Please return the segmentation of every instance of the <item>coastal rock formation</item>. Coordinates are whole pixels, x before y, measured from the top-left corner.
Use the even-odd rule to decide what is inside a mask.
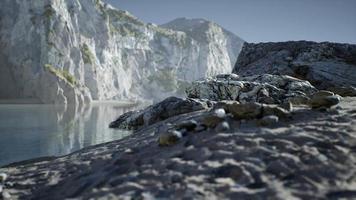
[[[196,81],[186,90],[187,96],[191,98],[206,99],[215,101],[228,100],[233,100],[241,102],[255,102],[271,104],[280,104],[289,101],[295,103],[304,99],[307,100],[309,96],[316,92],[318,90],[308,82],[284,75],[273,75],[267,74],[251,76],[244,76],[244,77],[233,74],[224,74],[213,77]]]
[[[136,129],[182,114],[200,110],[205,110],[214,106],[224,108],[228,112],[241,119],[245,118],[248,119],[249,114],[244,115],[244,113],[256,113],[250,118],[254,118],[267,115],[268,112],[277,116],[281,115],[285,116],[284,108],[273,108],[273,106],[262,105],[257,103],[278,104],[292,103],[297,104],[307,104],[310,96],[317,91],[309,82],[293,78],[288,76],[268,75],[245,77],[239,77],[233,74],[222,74],[215,77],[193,82],[191,86],[187,88],[187,94],[188,98],[184,99],[173,97],[168,98],[161,102],[140,111],[134,111],[126,113],[110,124],[110,128],[132,129]],[[226,102],[223,100],[230,100],[233,102]],[[276,109],[281,112],[275,113]],[[210,121],[215,119],[207,119]]]
[[[191,81],[208,76],[230,72],[242,46],[242,40],[214,23],[203,20],[195,20],[181,19],[170,23],[162,27],[141,21],[126,11],[119,10],[99,0],[40,0],[24,1],[2,0],[0,4],[0,98],[29,98],[41,103],[66,104],[81,104],[95,100],[161,100],[167,96],[184,94],[184,87]],[[181,25],[186,23],[192,25],[193,30],[175,29],[175,24]]]
[[[237,120],[228,114],[224,115],[219,111],[204,110],[172,117],[145,127],[124,139],[84,149],[67,156],[8,166],[0,170],[8,175],[5,185],[5,191],[15,199],[80,199],[99,198],[108,199],[112,198],[165,199],[181,199],[185,198],[202,199],[350,199],[356,198],[354,185],[356,169],[356,154],[354,150],[356,142],[356,134],[355,98],[344,98],[336,108],[325,110],[316,110],[305,107],[295,107],[292,118],[278,120],[271,116],[253,120]],[[200,120],[211,115],[222,118],[216,128],[200,128]]]
[[[321,43],[302,41],[293,41],[291,42],[263,43],[251,44],[253,43],[245,43],[239,56],[233,72],[239,75],[246,76],[269,73],[267,74],[288,75],[308,81],[314,86],[319,89],[324,89],[331,90],[343,96],[355,96],[356,78],[356,49],[356,45],[348,44],[329,43],[327,42]]]
[[[186,113],[194,112],[195,111],[207,109],[209,105],[205,102],[195,99],[185,99],[174,97],[169,97],[163,101],[154,105],[150,106],[143,110],[139,111],[133,111],[126,113],[110,124],[110,128],[131,129],[137,129],[143,126],[147,126],[169,118],[175,116]]]
[[[221,120],[226,113],[230,114],[236,119],[242,120],[259,119],[270,116],[275,116],[279,119],[284,119],[290,117],[290,111],[292,111],[294,106],[304,106],[316,109],[327,109],[338,104],[342,100],[340,96],[328,91],[319,90],[312,86],[309,82],[284,75],[271,75],[267,74],[261,75],[243,77],[233,74],[222,74],[211,78],[195,81],[186,91],[188,98],[184,99],[173,97],[168,98],[161,102],[139,111],[134,111],[126,113],[110,124],[110,128],[131,129],[138,129],[182,114],[214,109],[222,109],[220,114],[210,114],[198,120],[206,127],[214,127],[224,120]],[[167,130],[169,136],[176,137],[176,132],[170,132]],[[166,134],[164,137],[167,142]]]
[[[316,89],[309,82],[285,75],[271,75],[239,76],[235,74],[223,74],[193,83],[186,92],[190,97],[185,99],[173,97],[139,111],[129,112],[121,116],[109,126],[117,128],[136,129],[135,133],[121,140],[87,148],[67,156],[38,159],[33,161],[11,164],[0,169],[7,176],[2,195],[17,199],[56,199],[77,198],[82,199],[111,198],[172,199],[192,198],[197,199],[323,199],[354,198],[356,194],[354,186],[356,169],[356,155],[354,149],[356,142],[356,131],[355,98],[343,98],[329,91]]]

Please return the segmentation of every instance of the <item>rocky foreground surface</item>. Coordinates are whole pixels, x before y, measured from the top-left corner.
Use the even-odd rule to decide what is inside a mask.
[[[285,75],[265,75],[243,76],[226,74],[194,82],[187,90],[187,99],[171,97],[157,104],[140,111],[126,113],[109,125],[114,128],[123,128],[136,130],[134,134],[124,139],[88,148],[67,156],[13,165],[1,169],[2,192],[3,198],[26,199],[57,199],[74,198],[85,199],[92,198],[113,199],[281,199],[351,199],[356,197],[356,97],[342,97],[332,92],[318,89],[308,82]]]

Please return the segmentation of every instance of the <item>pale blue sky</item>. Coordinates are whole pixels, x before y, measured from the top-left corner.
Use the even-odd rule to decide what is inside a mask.
[[[336,42],[356,43],[356,0],[106,0],[120,9],[127,10],[144,21],[159,24],[165,23],[179,17],[198,18],[204,18],[216,22],[249,42],[277,41],[296,40],[331,41]]]

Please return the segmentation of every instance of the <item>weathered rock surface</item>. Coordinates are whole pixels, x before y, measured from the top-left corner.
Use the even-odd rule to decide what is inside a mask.
[[[313,108],[329,108],[332,106],[337,105],[340,101],[340,96],[334,94],[334,93],[327,91],[319,91],[312,95],[312,96],[308,102],[309,105]]]
[[[207,109],[209,107],[206,102],[195,99],[185,99],[174,97],[169,97],[163,101],[154,105],[148,107],[140,111],[132,111],[125,114],[121,116],[116,120],[110,124],[110,128],[131,129],[137,129],[143,126],[147,126],[169,118],[175,116],[186,113],[194,112],[195,111]]]
[[[113,199],[117,198],[178,199],[186,198],[201,199],[354,199],[356,195],[355,183],[356,179],[356,127],[355,98],[343,98],[338,107],[323,111],[295,106],[292,118],[279,120],[276,125],[265,127],[256,126],[255,121],[237,121],[227,114],[224,119],[229,125],[229,130],[204,129],[199,131],[195,128],[183,135],[178,141],[174,140],[169,146],[161,147],[158,142],[162,128],[168,126],[175,127],[184,122],[184,127],[190,127],[212,111],[206,110],[198,111],[173,117],[149,126],[122,140],[91,147],[64,157],[0,169],[8,175],[6,190],[14,199],[59,199],[72,198],[85,199],[94,198]],[[196,122],[186,123],[192,120]]]
[[[231,74],[227,74],[225,75],[218,75],[215,77],[200,80],[193,82],[191,86],[187,88],[186,92],[188,97],[193,98],[207,99],[216,101],[227,100],[233,100],[241,102],[255,102],[271,104],[278,104],[289,101],[296,103],[304,99],[306,103],[307,98],[318,90],[307,81],[303,81],[286,75],[271,75],[267,74],[243,77]]]
[[[319,43],[303,41],[295,41],[291,42],[263,43],[254,44],[250,43],[245,43],[239,56],[233,72],[240,75],[248,76],[258,74],[269,74],[288,75],[302,79],[307,80],[319,89],[324,89],[345,87],[356,86],[356,56],[356,45],[350,44],[326,43]],[[342,92],[345,95],[355,96],[355,90],[351,88],[352,93]]]
[[[327,90],[331,91],[337,94],[342,96],[346,96],[355,97],[356,95],[356,87],[350,86],[335,86],[333,87],[329,87]]]
[[[220,73],[230,73],[244,41],[214,23],[203,20],[194,20],[182,19],[169,23],[169,29],[152,24],[147,24],[141,21],[126,11],[119,10],[99,0],[38,0],[24,1],[2,0],[0,4],[0,98],[31,98],[41,103],[64,104],[81,104],[94,100],[161,100],[168,96],[184,94],[184,86],[190,81]],[[201,24],[190,30],[173,30],[177,22],[181,24]],[[192,36],[191,31],[200,35]]]
[[[205,110],[213,107],[217,110],[203,118],[203,124],[208,127],[215,127],[224,120],[222,116],[227,112],[237,119],[258,119],[266,116],[273,115],[282,118],[286,118],[290,117],[290,113],[293,109],[293,105],[304,105],[313,108],[329,108],[339,103],[340,97],[329,91],[319,91],[308,82],[284,75],[271,75],[267,74],[254,76],[242,77],[232,74],[222,74],[215,77],[193,82],[191,86],[187,88],[186,92],[189,99],[184,99],[171,97],[159,103],[140,111],[135,111],[127,113],[121,116],[109,126],[113,128],[130,129],[138,129],[181,114],[194,112],[200,110]]]

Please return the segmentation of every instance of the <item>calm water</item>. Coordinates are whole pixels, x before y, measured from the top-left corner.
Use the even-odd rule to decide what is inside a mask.
[[[10,163],[38,157],[64,155],[80,149],[84,147],[120,139],[132,133],[128,131],[110,129],[108,127],[109,123],[125,112],[136,109],[138,107],[130,107],[117,104],[96,104],[80,109],[61,106],[45,105],[0,105],[0,166]]]

